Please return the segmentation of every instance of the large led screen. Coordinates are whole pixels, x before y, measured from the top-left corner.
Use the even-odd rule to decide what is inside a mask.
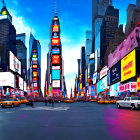
[[[33,77],[37,77],[37,72],[35,70],[33,73]]]
[[[52,70],[52,80],[60,80],[60,70]]]
[[[52,64],[60,64],[60,55],[52,55]]]
[[[60,45],[60,38],[52,38],[51,42],[53,46],[54,45]]]
[[[23,90],[24,86],[23,88],[24,85],[24,82],[22,78],[20,76],[19,78],[19,89],[22,90]]]
[[[52,87],[55,88],[59,88],[60,86],[60,80],[53,80],[52,83]]]
[[[18,57],[15,57],[13,53],[10,51],[10,55],[9,60],[10,58],[10,62],[9,66],[10,64],[10,69],[13,71],[18,73],[21,74],[21,62],[16,58]]]
[[[53,25],[53,27],[52,31],[55,32],[59,32],[59,25]]]
[[[139,46],[140,48],[140,27],[136,27],[130,34],[117,48],[113,53],[109,54],[108,59],[108,66],[109,68],[116,64],[116,63],[129,53],[134,49]]]
[[[60,54],[60,49],[58,48],[53,48],[52,50],[52,54]]]
[[[15,78],[13,74],[9,72],[0,72],[0,86],[4,87],[2,86],[8,86],[14,88],[15,80]]]
[[[110,96],[119,96],[119,88],[120,82],[119,82],[115,84],[111,86],[110,87]]]
[[[108,73],[110,73],[108,75],[108,79],[110,79],[109,82],[110,86],[111,85],[121,80],[121,62],[119,61],[116,65],[111,68]]]
[[[135,76],[136,74],[136,51],[134,50],[125,57],[121,60],[121,82],[122,82]]]
[[[97,93],[103,92],[107,87],[107,76],[105,77],[98,82],[97,85]]]

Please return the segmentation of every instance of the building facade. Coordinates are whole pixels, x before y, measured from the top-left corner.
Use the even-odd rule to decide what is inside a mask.
[[[39,40],[36,40],[32,34],[31,32],[30,34],[29,49],[29,76],[28,74],[29,78],[29,82],[30,92],[34,97],[35,98],[40,97],[42,96],[41,87],[41,46]]]
[[[26,37],[25,33],[21,34],[17,34],[16,37],[16,43],[17,53],[17,57],[21,63],[21,77],[25,80],[23,81],[27,81],[27,49],[25,45],[25,37]]]
[[[98,34],[100,31],[100,29],[102,22],[104,16],[107,8],[109,5],[112,5],[112,0],[92,0],[92,52],[95,52],[95,40],[98,35]]]
[[[104,17],[102,23],[100,31],[100,63],[101,67],[102,67],[108,64],[106,62],[105,64],[104,58],[107,48],[109,45],[110,40],[114,38],[115,33],[118,28],[119,18],[119,10],[114,8],[113,6],[108,6]]]

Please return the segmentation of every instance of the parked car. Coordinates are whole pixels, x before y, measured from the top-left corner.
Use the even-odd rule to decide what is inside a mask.
[[[116,104],[118,108],[125,107],[132,108],[132,110],[137,109],[139,109],[140,107],[140,97],[125,97],[124,100],[120,100],[116,102]]]
[[[7,99],[4,99],[6,100],[2,101],[0,105],[4,108],[4,107],[8,106],[12,107],[16,106],[20,106],[21,103],[20,100],[16,99],[11,98]]]
[[[98,104],[110,104],[111,102],[110,101],[105,99],[102,99],[98,101]]]

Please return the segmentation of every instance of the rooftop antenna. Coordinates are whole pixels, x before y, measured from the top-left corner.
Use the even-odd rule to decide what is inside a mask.
[[[5,6],[5,2],[6,1],[2,0],[3,6],[4,8]]]
[[[56,1],[55,4],[55,16],[57,16],[57,10]]]

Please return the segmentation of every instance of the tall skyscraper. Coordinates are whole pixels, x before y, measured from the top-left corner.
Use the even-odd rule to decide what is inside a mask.
[[[41,46],[39,40],[36,40],[32,34],[31,32],[30,36],[29,47],[29,76],[28,74],[29,78],[29,84],[31,92],[32,94],[33,92],[33,96],[36,97],[42,96],[41,89]]]
[[[49,62],[49,87],[53,88],[52,89],[52,91],[50,91],[49,95],[52,96],[56,96],[62,98],[62,94],[64,91],[64,63],[62,57],[62,47],[60,35],[60,24],[59,19],[57,15],[57,12],[55,12],[55,15],[53,20],[52,21],[50,29],[51,31],[50,37],[49,52],[50,59]]]
[[[27,79],[27,49],[25,45],[25,33],[21,34],[17,34],[16,37],[16,43],[17,53],[17,57],[21,63],[21,76],[24,80],[25,82]]]
[[[128,8],[127,9],[127,23],[125,29],[125,33],[127,37],[133,30],[136,26],[137,24],[140,20],[140,0],[137,0],[136,3],[136,5],[132,4],[129,4]]]
[[[16,43],[16,32],[15,28],[12,24],[12,17],[7,9],[5,5],[3,5],[3,8],[1,10],[0,15],[1,13],[0,18],[0,71],[8,71],[9,69],[9,51],[10,51],[16,56],[17,56]]]
[[[82,87],[85,87],[85,82],[86,78],[85,80],[86,76],[85,78],[86,74],[86,58],[85,53],[86,55],[85,51],[85,47],[83,46],[82,45],[81,52],[81,56],[80,61],[81,59],[80,64],[80,74],[82,74]]]
[[[109,5],[112,5],[112,0],[92,0],[92,52],[95,52],[95,39],[98,35],[98,34],[100,31],[100,29],[102,22],[104,16],[107,8]]]
[[[90,55],[92,52],[92,31],[86,31],[86,44],[85,42],[86,50],[86,68],[88,68],[88,60],[89,62]]]
[[[80,64],[81,60],[79,59],[77,59],[78,65],[78,72],[77,85],[77,91],[79,91],[79,88],[80,84],[79,86],[80,78]]]
[[[100,31],[100,64],[102,68],[104,66],[108,64],[103,62],[105,62],[104,60],[104,56],[106,52],[107,48],[109,45],[110,40],[114,38],[115,33],[118,28],[119,18],[119,10],[114,8],[113,6],[108,6],[104,17],[102,23]]]

